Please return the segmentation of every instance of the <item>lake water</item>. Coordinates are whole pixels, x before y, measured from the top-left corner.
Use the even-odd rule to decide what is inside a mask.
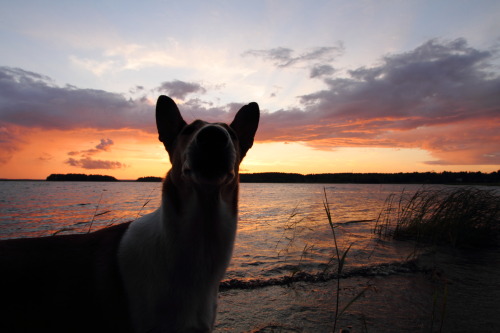
[[[421,185],[311,184],[266,184],[242,183],[240,190],[240,200],[238,232],[232,263],[225,278],[238,280],[263,279],[287,275],[299,270],[314,273],[325,269],[333,254],[333,238],[323,205],[326,193],[336,230],[337,241],[341,250],[351,245],[347,262],[350,269],[404,260],[412,253],[413,247],[406,243],[381,241],[373,237],[374,222],[388,194],[419,189]],[[0,239],[24,237],[35,237],[94,231],[107,226],[133,220],[156,209],[160,203],[161,183],[109,182],[77,182],[5,181],[0,183]]]
[[[332,332],[336,280],[311,283],[300,282],[278,286],[269,281],[285,281],[287,277],[298,276],[298,272],[316,273],[335,269],[335,265],[328,265],[334,253],[333,237],[323,206],[326,192],[340,250],[350,247],[344,270],[351,273],[342,283],[340,302],[343,306],[364,289],[370,288],[345,314],[337,327],[351,328],[351,332],[386,332],[434,332],[444,322],[443,332],[496,332],[500,324],[498,313],[500,306],[500,254],[498,250],[457,252],[453,250],[419,256],[419,266],[429,266],[432,273],[421,273],[402,270],[397,275],[389,263],[403,263],[416,252],[412,242],[381,240],[372,234],[376,219],[386,199],[390,194],[417,191],[422,185],[308,184],[257,184],[243,183],[240,190],[240,207],[238,231],[233,259],[225,277],[226,287],[220,294],[216,332]],[[119,182],[115,183],[81,182],[0,181],[0,239],[48,236],[56,234],[82,233],[135,219],[156,209],[160,202],[161,183]],[[250,290],[231,289],[233,281],[244,286],[261,286]]]

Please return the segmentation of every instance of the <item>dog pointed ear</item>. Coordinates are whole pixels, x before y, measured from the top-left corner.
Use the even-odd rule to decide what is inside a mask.
[[[253,146],[254,137],[258,127],[260,115],[259,107],[257,103],[253,102],[249,104],[244,106],[239,110],[230,126],[234,130],[238,136],[240,147],[241,160],[245,156],[247,151]]]
[[[159,136],[159,140],[163,143],[167,151],[170,152],[172,148],[177,136],[186,125],[175,102],[167,96],[162,95],[157,99],[156,112],[156,122]]]

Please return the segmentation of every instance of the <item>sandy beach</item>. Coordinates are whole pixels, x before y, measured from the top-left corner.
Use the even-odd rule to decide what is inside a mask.
[[[465,254],[452,251],[439,252],[421,256],[418,261],[418,266],[425,271],[363,277],[352,277],[341,280],[341,309],[359,292],[368,287],[363,296],[353,303],[340,319],[336,331],[348,329],[352,332],[496,332],[500,324],[500,255],[496,249]],[[299,282],[284,286],[272,286],[247,290],[235,289],[227,290],[220,293],[216,332],[332,332],[335,307],[336,280],[324,282],[312,283]]]

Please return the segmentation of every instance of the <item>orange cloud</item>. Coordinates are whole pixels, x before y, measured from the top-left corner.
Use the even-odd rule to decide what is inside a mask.
[[[78,167],[85,169],[117,169],[122,168],[127,166],[122,163],[117,161],[97,160],[90,157],[86,157],[81,159],[77,160],[73,158],[69,158],[65,163],[71,166]]]
[[[350,70],[344,77],[337,77],[333,65],[334,58],[343,48],[319,48],[294,56],[294,50],[279,48],[267,50],[249,51],[246,55],[262,57],[282,69],[299,63],[314,70],[307,79],[322,80],[326,88],[300,97],[300,106],[268,112],[264,104],[256,140],[262,142],[301,142],[318,150],[329,150],[341,147],[387,147],[421,149],[431,153],[434,160],[426,161],[430,165],[500,165],[499,139],[500,125],[500,75],[493,65],[497,55],[495,50],[481,50],[470,47],[463,38],[452,41],[430,40],[412,51],[384,56],[378,65]],[[113,132],[128,131],[151,138],[156,137],[153,103],[144,96],[137,99],[127,99],[123,95],[104,91],[55,85],[50,77],[16,68],[0,67],[0,164],[6,164],[27,148],[28,143],[33,148],[39,140],[47,144],[47,133],[79,133],[80,140],[82,131],[93,132],[94,136],[64,148],[60,152],[39,150],[36,156],[46,164],[54,160],[61,160],[60,155],[70,152],[71,158],[64,156],[65,167],[80,168],[99,166],[113,168],[117,173],[134,172],[135,162],[125,161],[117,154],[126,147],[109,134]],[[229,104],[217,107],[200,99],[187,99],[180,108],[188,121],[200,118],[210,121],[230,121],[241,104]],[[198,84],[172,80],[149,92],[167,91],[183,98],[193,93],[209,94],[206,88]],[[114,141],[94,142],[90,149],[88,142],[105,137]],[[43,160],[41,153],[46,153],[54,158]],[[106,154],[106,158],[95,158],[94,154]],[[32,136],[35,132],[40,134],[39,139]]]
[[[121,179],[135,179],[140,176],[152,175],[157,176],[163,176],[168,169],[168,155],[155,135],[136,130],[112,130],[104,131],[88,129],[84,130],[74,130],[68,131],[33,129],[23,136],[23,142],[9,160],[0,165],[0,178],[24,178],[43,179],[52,173],[88,173],[109,174]],[[110,138],[114,143],[111,149],[88,156],[79,153],[101,144],[101,140],[95,137]],[[68,156],[68,152],[77,152],[78,155]]]
[[[493,51],[482,51],[469,47],[464,39],[448,42],[432,40],[409,52],[384,57],[380,65],[370,68],[363,67],[350,71],[347,78],[324,78],[328,89],[301,96],[302,108],[265,113],[261,116],[262,124],[257,139],[265,141],[300,141],[319,149],[331,149],[337,147],[353,147],[357,146],[421,148],[430,151],[438,160],[428,162],[434,164],[500,164],[500,155],[498,146],[500,129],[500,76],[492,70],[491,62],[495,55]]]
[[[114,144],[113,140],[109,139],[100,139],[100,143],[93,148],[79,151],[72,151],[68,152],[68,156],[75,156],[80,155],[81,159],[76,159],[72,157],[66,160],[65,163],[69,165],[74,167],[78,167],[84,169],[116,169],[128,167],[126,165],[120,162],[116,161],[102,160],[94,159],[92,156],[98,153],[103,152],[110,152],[110,147]]]

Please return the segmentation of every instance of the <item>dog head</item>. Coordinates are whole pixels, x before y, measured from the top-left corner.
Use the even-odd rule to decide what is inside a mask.
[[[156,119],[159,136],[159,140],[163,143],[169,155],[172,166],[171,175],[176,178],[180,177],[185,181],[200,185],[222,185],[237,179],[240,163],[248,150],[252,147],[259,120],[259,108],[257,103],[251,103],[242,107],[238,112],[230,125],[222,123],[208,123],[201,120],[197,120],[190,124],[186,123],[182,117],[177,106],[173,100],[166,96],[160,96],[157,102],[156,111]]]

